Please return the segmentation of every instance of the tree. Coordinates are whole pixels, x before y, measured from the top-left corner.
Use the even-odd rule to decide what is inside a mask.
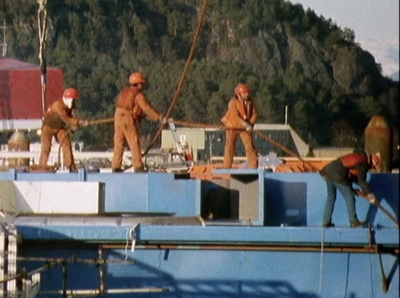
[[[356,139],[354,132],[354,131],[345,119],[340,119],[340,120],[334,123],[333,123],[332,127],[333,145],[338,147],[353,146]]]

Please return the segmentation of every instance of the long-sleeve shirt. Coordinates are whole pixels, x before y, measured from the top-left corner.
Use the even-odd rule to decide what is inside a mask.
[[[249,124],[253,125],[256,123],[258,116],[257,110],[252,100],[248,100],[244,101],[234,97],[229,101],[228,106],[228,110],[224,117],[221,120],[227,127],[242,128],[246,122]]]
[[[333,181],[339,183],[350,185],[354,182],[358,184],[362,191],[367,194],[371,193],[370,188],[366,180],[368,169],[369,171],[370,166],[368,162],[368,159],[365,153],[352,153],[341,157],[333,161],[328,164],[322,169],[320,173],[325,179]]]
[[[117,98],[117,107],[122,108],[131,112],[132,112],[132,116],[136,119],[140,119],[143,111],[150,119],[155,120],[161,119],[162,115],[151,105],[143,93],[139,92],[134,89],[129,87],[125,87],[119,94]]]
[[[68,108],[64,103],[62,99],[55,101],[45,113],[44,118],[44,124],[52,128],[57,129],[64,128],[69,125],[72,126],[78,126],[79,122],[79,119],[74,117],[73,112],[75,108]]]

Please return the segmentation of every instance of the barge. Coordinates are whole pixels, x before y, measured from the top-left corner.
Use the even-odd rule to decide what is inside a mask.
[[[217,169],[206,179],[195,179],[188,174],[158,173],[93,173],[83,169],[76,173],[25,173],[12,170],[0,172],[1,232],[0,296],[7,297],[314,297],[399,297],[399,232],[397,224],[377,208],[361,198],[357,198],[356,205],[359,218],[368,221],[368,226],[357,228],[349,228],[344,201],[339,193],[333,216],[334,228],[323,228],[321,223],[326,194],[325,181],[316,173],[278,173],[257,169]],[[399,173],[368,173],[368,180],[381,205],[399,218]]]

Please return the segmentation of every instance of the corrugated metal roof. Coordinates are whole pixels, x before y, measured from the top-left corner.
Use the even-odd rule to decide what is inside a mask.
[[[61,69],[47,67],[46,103],[44,109],[42,103],[42,96],[41,73],[40,66],[30,63],[11,58],[0,58],[0,129],[34,129],[40,127],[40,119],[43,117],[43,110],[48,108],[51,103],[62,97],[63,85],[63,73]],[[33,122],[29,120],[39,120]]]

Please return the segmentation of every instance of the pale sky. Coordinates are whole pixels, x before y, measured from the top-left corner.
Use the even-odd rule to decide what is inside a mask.
[[[397,72],[396,78],[398,81],[399,63],[399,0],[289,0],[290,2],[302,4],[305,10],[308,8],[314,10],[317,15],[323,15],[325,19],[332,19],[339,27],[343,28],[347,27],[353,30],[356,36],[355,40],[363,49],[368,51],[375,57],[375,61],[382,65],[383,75],[390,76]]]

